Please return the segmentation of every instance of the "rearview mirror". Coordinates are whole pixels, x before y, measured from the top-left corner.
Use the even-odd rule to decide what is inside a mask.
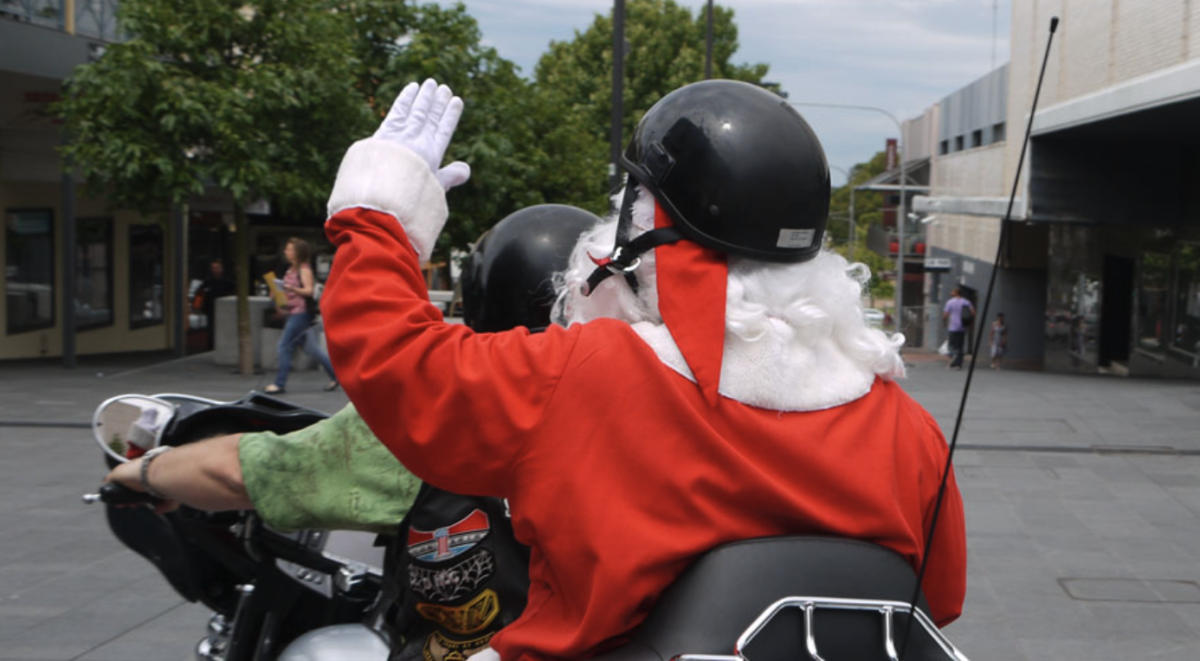
[[[125,462],[137,458],[159,445],[164,429],[175,413],[175,406],[161,399],[140,395],[123,395],[107,400],[98,406],[93,418],[93,437],[108,456],[120,462]]]

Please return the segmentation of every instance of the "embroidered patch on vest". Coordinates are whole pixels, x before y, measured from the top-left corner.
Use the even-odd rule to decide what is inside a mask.
[[[450,602],[465,596],[483,585],[495,573],[495,558],[487,548],[481,548],[478,553],[472,555],[457,564],[437,570],[428,569],[409,564],[408,569],[408,586],[422,599],[433,602]]]
[[[452,632],[463,635],[476,633],[484,629],[496,619],[500,612],[499,598],[496,592],[491,589],[487,589],[461,606],[448,606],[426,603],[418,603],[415,608],[421,616]]]
[[[424,661],[463,661],[486,647],[494,634],[490,633],[478,638],[466,641],[455,641],[448,638],[436,630],[427,637],[423,650]]]
[[[449,526],[426,531],[410,526],[407,541],[409,555],[418,560],[429,562],[440,562],[457,556],[473,547],[487,535],[490,529],[488,515],[481,510],[475,509],[463,519]]]

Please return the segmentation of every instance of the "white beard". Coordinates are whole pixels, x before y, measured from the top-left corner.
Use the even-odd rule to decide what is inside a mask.
[[[901,379],[905,372],[898,351],[904,340],[867,327],[862,315],[861,288],[869,273],[860,265],[851,268],[839,255],[826,252],[803,264],[775,264],[731,257],[726,306],[726,328],[719,394],[747,405],[778,411],[803,411],[824,409],[854,401],[869,392],[876,376]],[[639,293],[635,296],[621,276],[608,277],[590,296],[583,296],[582,286],[595,267],[588,256],[606,257],[612,250],[616,227],[615,217],[582,236],[573,252],[569,269],[555,280],[560,294],[555,310],[556,320],[566,325],[604,318],[625,320],[667,366],[692,381],[696,380],[658,310],[654,253],[644,254],[638,271]],[[641,190],[633,211],[633,237],[654,227],[654,202],[650,195]]]

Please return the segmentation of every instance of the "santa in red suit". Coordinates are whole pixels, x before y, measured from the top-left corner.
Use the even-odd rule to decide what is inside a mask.
[[[342,384],[373,431],[415,475],[445,490],[508,498],[517,537],[532,548],[528,607],[519,619],[494,637],[489,654],[505,660],[585,657],[618,644],[646,615],[660,593],[700,554],[727,541],[784,534],[834,535],[870,541],[894,550],[916,567],[931,552],[923,589],[935,620],[942,626],[959,616],[965,592],[965,538],[961,498],[951,475],[932,547],[925,546],[947,447],[935,420],[894,383],[905,371],[898,350],[904,339],[867,327],[859,300],[868,271],[820,248],[830,197],[828,168],[819,141],[797,112],[769,91],[730,80],[692,84],[665,96],[641,121],[621,162],[630,176],[616,217],[582,236],[570,269],[560,277],[557,310],[565,327],[483,334],[446,322],[428,297],[420,263],[428,259],[447,217],[446,190],[470,176],[465,163],[441,164],[464,104],[444,86],[428,81],[405,88],[377,133],[348,149],[329,203],[328,236],[339,249],[322,304],[332,359]]]

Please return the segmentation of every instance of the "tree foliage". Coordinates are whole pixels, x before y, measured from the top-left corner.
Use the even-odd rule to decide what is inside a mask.
[[[112,45],[97,63],[77,69],[59,111],[74,139],[65,154],[119,206],[158,211],[214,184],[231,192],[239,206],[262,196],[290,214],[318,222],[342,153],[353,140],[370,135],[404,84],[431,76],[448,84],[468,102],[448,158],[466,160],[474,170],[470,182],[450,192],[452,213],[438,251],[464,246],[505,215],[525,206],[545,202],[574,204],[602,214],[608,209],[609,117],[611,110],[612,16],[599,16],[571,41],[552,43],[531,82],[520,76],[513,64],[482,43],[479,27],[461,2],[453,5],[382,0],[128,0],[121,4],[121,21],[130,40]],[[674,0],[629,0],[626,13],[627,58],[624,97],[626,137],[648,107],[672,89],[703,78],[706,23],[703,7],[694,14]],[[768,66],[730,63],[738,45],[732,10],[717,5],[714,15],[714,75],[761,83]]]
[[[243,374],[253,371],[249,316],[249,230],[243,211],[248,202],[263,197],[285,210],[310,214],[325,201],[342,151],[369,118],[367,107],[355,90],[356,60],[346,56],[352,45],[350,24],[336,6],[324,0],[260,0],[245,3],[216,0],[127,0],[119,5],[119,21],[129,40],[109,46],[98,62],[76,68],[67,84],[65,99],[56,108],[72,140],[63,150],[67,162],[81,167],[90,185],[99,185],[114,204],[155,213],[215,185],[232,195],[236,232],[235,268],[238,300],[239,365]]]
[[[883,196],[880,192],[860,191],[855,194],[855,242],[853,255],[854,261],[866,264],[872,272],[872,279],[869,285],[869,293],[873,298],[888,299],[894,295],[894,284],[879,277],[880,273],[895,269],[894,261],[867,248],[867,236],[871,225],[881,225],[883,218]],[[834,250],[845,256],[849,256],[849,206],[851,190],[884,172],[886,168],[886,153],[880,150],[869,161],[854,165],[850,170],[850,176],[846,184],[832,191],[827,239]]]
[[[495,49],[482,45],[479,26],[460,3],[444,9],[433,3],[420,6],[415,29],[403,36],[403,44],[387,66],[378,97],[387,101],[375,109],[381,116],[406,82],[431,77],[450,86],[465,102],[464,113],[446,159],[463,160],[472,166],[471,180],[448,193],[452,212],[439,244],[439,252],[464,247],[500,219],[519,208],[548,201],[575,201],[573,187],[579,181],[603,174],[581,173],[571,166],[570,156],[559,161],[547,156],[548,137],[557,129],[530,82],[521,77],[513,63],[499,56]]]
[[[355,60],[345,57],[350,43],[346,22],[321,0],[265,0],[248,4],[199,0],[129,0],[120,4],[120,22],[129,40],[109,46],[97,62],[76,68],[58,110],[73,141],[63,149],[69,161],[81,167],[90,184],[99,184],[117,205],[149,211],[160,210],[214,184],[229,192],[239,206],[263,196],[289,208],[310,209],[327,195],[339,151],[364,124],[367,110],[352,88]]]
[[[627,137],[650,106],[672,90],[704,78],[707,26],[706,9],[702,7],[694,14],[674,0],[629,0],[625,12],[625,38],[629,46],[625,59],[623,135]],[[536,67],[536,84],[572,101],[574,110],[584,115],[585,124],[607,146],[612,109],[613,22],[611,12],[597,16],[584,32],[576,31],[573,41],[553,42]],[[713,76],[761,84],[768,70],[768,64],[732,64],[731,59],[738,48],[738,32],[732,9],[714,4]]]
[[[393,99],[407,82],[431,77],[450,86],[465,102],[464,114],[446,159],[467,161],[473,169],[470,181],[448,193],[452,212],[438,245],[438,253],[444,257],[451,248],[463,248],[503,217],[522,207],[547,202],[576,204],[600,213],[605,210],[603,145],[589,147],[591,135],[570,112],[564,112],[561,96],[546,93],[519,75],[513,63],[499,56],[495,49],[483,45],[478,24],[461,3],[447,7],[431,4],[374,3],[351,3],[359,36],[356,41],[362,72],[358,85],[366,96],[376,121],[383,119]]]

